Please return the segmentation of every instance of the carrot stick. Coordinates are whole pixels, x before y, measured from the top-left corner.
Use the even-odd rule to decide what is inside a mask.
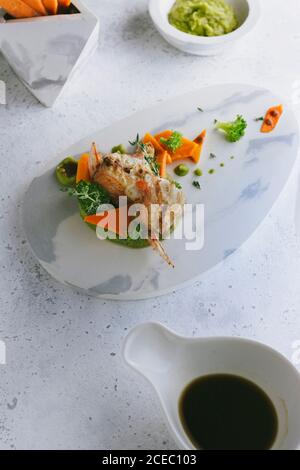
[[[101,215],[90,215],[85,217],[84,220],[85,222],[90,224],[93,225],[98,225],[106,216],[106,214],[104,213]]]
[[[162,162],[161,161],[162,155],[163,157],[165,153],[167,154],[166,157],[167,157],[166,162],[167,164],[171,164],[172,163],[172,159],[170,153],[164,149],[162,149],[162,150],[156,157],[157,164],[158,163]]]
[[[39,16],[39,13],[21,0],[1,0],[1,7],[14,18],[30,18]]]
[[[171,164],[172,163],[172,159],[170,153],[167,151],[163,149],[162,152],[161,152],[156,156],[156,160],[160,165],[161,161],[161,160],[165,153],[166,153],[166,162],[167,164]]]
[[[163,151],[163,153],[158,156],[160,157],[157,157],[157,163],[159,164],[160,176],[162,178],[166,178],[167,174],[166,168],[167,168],[168,159],[170,156],[168,152],[167,151]]]
[[[160,156],[164,154],[165,150],[155,137],[150,134],[151,133],[146,133],[143,139],[143,143],[148,144],[152,144],[153,148],[155,149],[156,157],[157,162],[159,163],[158,159],[159,161]],[[172,163],[172,160],[170,155],[168,153],[167,163]]]
[[[42,0],[23,0],[27,5],[37,11],[40,15],[45,16],[47,15],[47,12],[42,2]]]
[[[58,6],[58,0],[42,0],[45,7],[48,13],[52,15],[56,15],[57,14]]]
[[[76,179],[76,183],[78,183],[83,180],[84,181],[90,181],[89,167],[88,164],[89,158],[89,154],[83,154],[79,160],[77,170]]]
[[[206,135],[206,129],[202,131],[199,136],[195,137],[197,138],[193,140],[197,145],[197,147],[194,152],[193,157],[192,157],[196,164],[197,163],[198,163],[200,159],[204,143]]]
[[[107,229],[121,236],[127,237],[128,235],[127,231],[128,223],[125,218],[126,226],[127,227],[123,227],[122,218],[122,214],[120,213],[121,209],[117,208],[115,210],[109,211],[104,212],[103,214],[86,216],[83,220],[87,223],[98,226],[98,225],[104,229]]]
[[[275,106],[270,108],[267,112],[262,125],[261,130],[262,133],[268,133],[274,130],[278,123],[283,113],[283,107],[284,106],[280,105],[279,106]]]
[[[151,143],[153,146],[156,152],[160,153],[164,151],[163,147],[160,144],[155,137],[153,137],[150,133],[146,133],[143,139],[143,143],[146,144]]]

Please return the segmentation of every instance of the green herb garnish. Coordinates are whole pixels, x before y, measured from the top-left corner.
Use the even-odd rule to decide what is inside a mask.
[[[182,143],[182,135],[180,132],[176,131],[174,131],[169,138],[160,137],[160,142],[162,143],[169,148],[172,152],[176,152],[183,144]]]
[[[194,175],[199,177],[202,176],[202,170],[199,168],[197,168],[196,170],[195,168]]]
[[[193,181],[193,183],[192,183],[194,187],[200,190],[201,190],[201,187],[199,182],[197,181]]]
[[[159,166],[154,157],[153,157],[149,155],[144,154],[144,157],[147,162],[149,165],[153,173],[157,176],[159,176]]]
[[[214,174],[215,172],[215,170],[213,169],[211,169],[207,172],[210,174]]]
[[[100,205],[105,204],[111,204],[111,198],[106,190],[96,183],[92,183],[81,180],[74,188],[68,188],[67,192],[69,195],[77,198],[81,207],[83,211],[86,215],[95,215]]]
[[[156,161],[155,157],[150,154],[149,154],[147,145],[142,142],[139,138],[139,134],[137,134],[135,141],[129,141],[129,144],[137,147],[137,149],[141,151],[151,170],[156,176],[159,176],[159,167]]]
[[[217,158],[215,154],[214,153],[210,153],[210,154],[209,158],[212,159],[213,159]]]
[[[135,146],[138,145],[139,141],[140,143],[139,134],[138,135],[137,133],[136,138],[134,141],[128,141],[131,146]]]
[[[154,155],[149,154],[147,145],[145,144],[141,141],[140,140],[137,144],[137,148],[143,153],[144,158],[150,167],[151,171],[157,176],[159,176],[159,166],[156,160]]]
[[[259,122],[260,121],[264,121],[264,117],[260,116],[262,117],[255,118],[254,121]]]

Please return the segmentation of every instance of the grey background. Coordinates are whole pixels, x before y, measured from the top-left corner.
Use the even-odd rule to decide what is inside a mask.
[[[237,48],[220,57],[202,58],[185,55],[168,46],[155,31],[146,12],[146,0],[90,0],[85,3],[99,15],[101,23],[101,46],[96,54],[53,109],[43,109],[16,78],[0,56],[0,79],[7,82],[7,107],[0,106],[0,149],[1,159],[0,182],[0,339],[7,343],[7,365],[0,365],[0,449],[39,449],[173,449],[175,445],[167,430],[157,399],[147,383],[123,365],[120,353],[123,338],[131,327],[143,321],[158,320],[182,334],[193,336],[220,335],[243,336],[260,340],[274,346],[291,359],[294,341],[300,340],[300,249],[300,192],[297,166],[287,187],[270,214],[250,240],[237,252],[207,274],[192,288],[157,299],[128,303],[103,301],[87,297],[57,284],[40,268],[29,251],[20,222],[20,206],[24,192],[33,178],[55,161],[56,155],[82,137],[131,113],[154,103],[209,84],[237,81],[265,86],[293,101],[296,113],[300,111],[300,34],[299,23],[300,5],[297,0],[289,0],[289,10],[282,11],[282,0],[266,0],[262,1],[263,19],[255,32],[243,40]]]

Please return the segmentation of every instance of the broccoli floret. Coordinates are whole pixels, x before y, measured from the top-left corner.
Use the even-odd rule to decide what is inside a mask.
[[[245,134],[245,130],[247,127],[247,123],[245,119],[240,115],[238,115],[235,121],[231,122],[216,122],[216,129],[221,130],[225,132],[228,140],[231,142],[236,142],[240,140]]]

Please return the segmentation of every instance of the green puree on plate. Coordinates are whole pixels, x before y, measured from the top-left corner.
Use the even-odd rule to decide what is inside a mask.
[[[169,14],[169,20],[170,24],[183,32],[199,36],[220,36],[234,31],[238,26],[238,22],[233,8],[224,0],[176,0]]]

